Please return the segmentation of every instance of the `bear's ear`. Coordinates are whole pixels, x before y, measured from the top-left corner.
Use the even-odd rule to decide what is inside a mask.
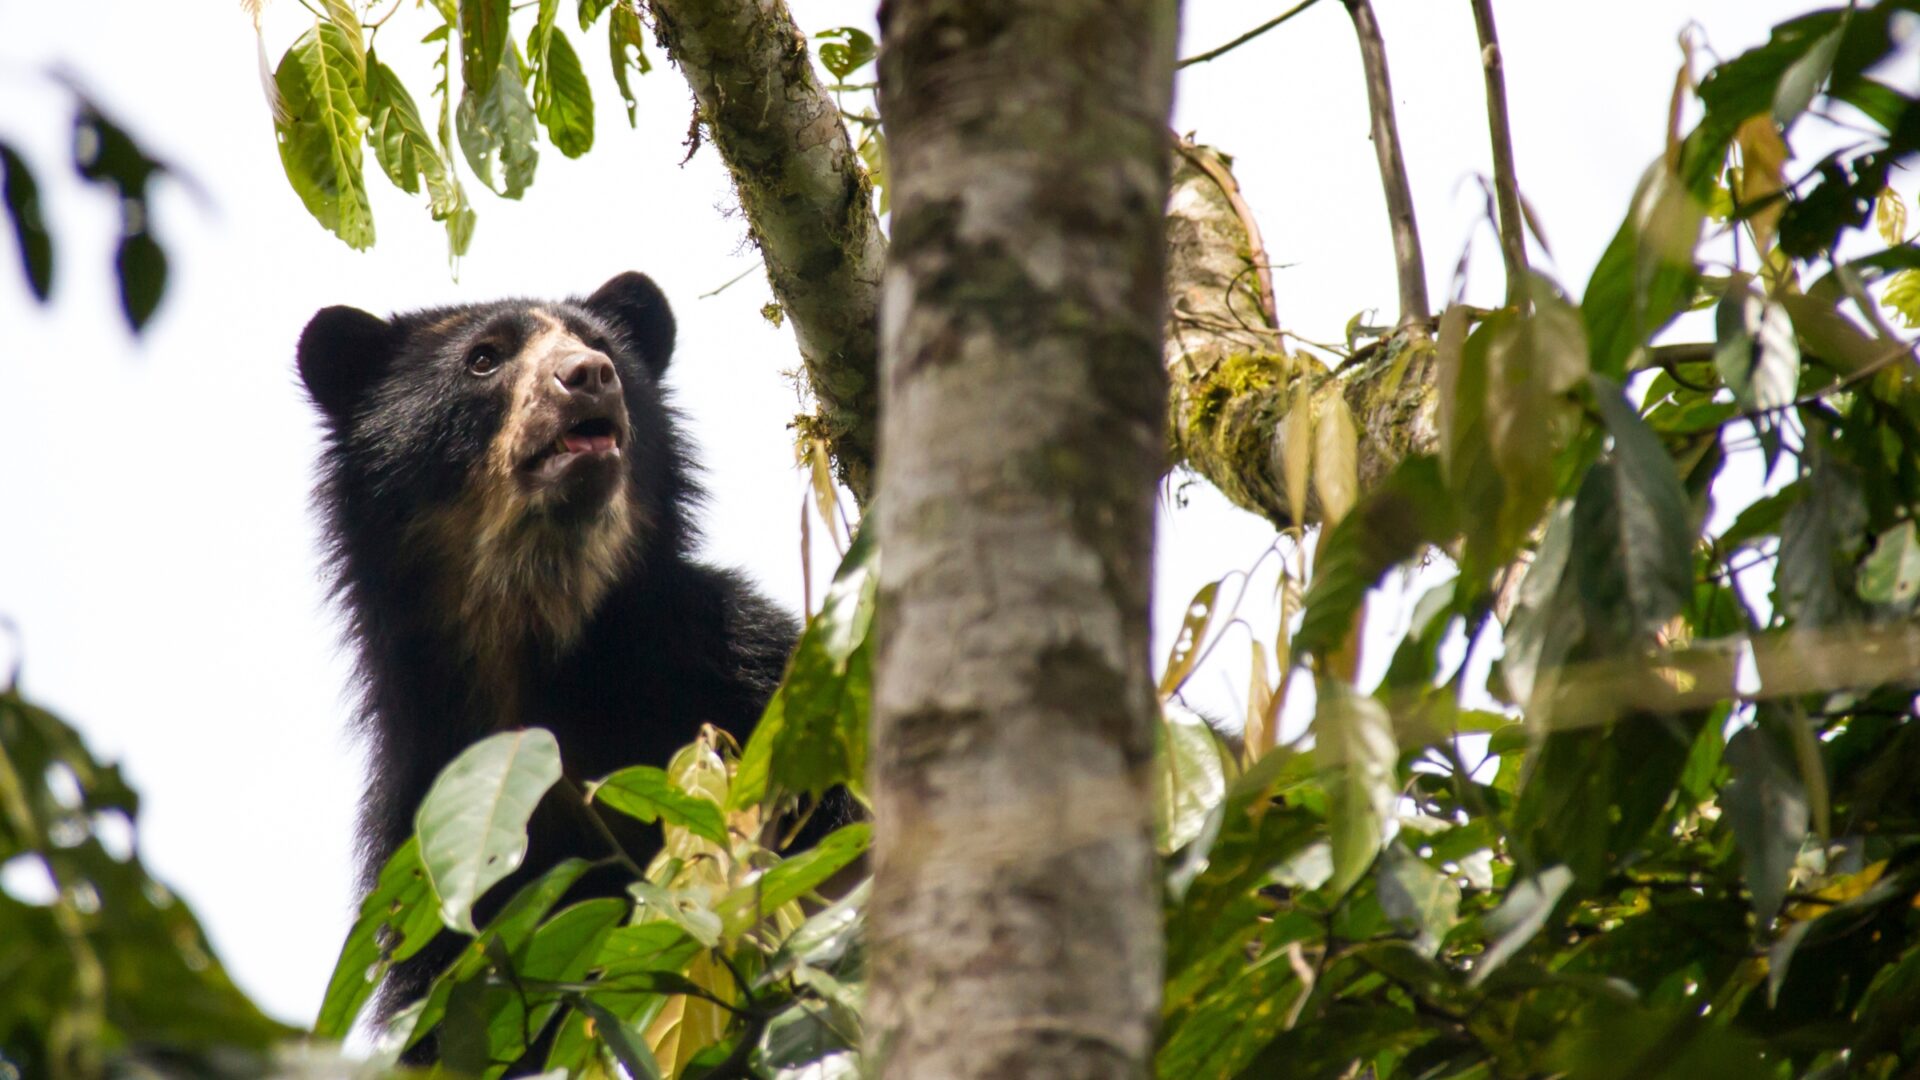
[[[586,300],[585,307],[619,326],[640,354],[643,361],[656,378],[665,370],[673,350],[676,328],[671,308],[659,287],[647,275],[630,271],[616,276],[605,283]]]
[[[324,308],[311,319],[301,334],[297,351],[298,370],[314,402],[332,419],[344,418],[359,399],[386,371],[395,351],[395,331],[390,323],[362,310],[344,305]]]

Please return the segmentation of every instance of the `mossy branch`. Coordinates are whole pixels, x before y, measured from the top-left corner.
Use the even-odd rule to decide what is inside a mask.
[[[1368,490],[1409,453],[1433,451],[1437,443],[1432,348],[1423,323],[1395,334],[1365,357],[1333,370],[1303,351],[1288,352],[1272,306],[1270,287],[1260,287],[1268,259],[1224,157],[1211,148],[1182,143],[1178,149],[1168,210],[1170,315],[1164,357],[1170,377],[1169,454],[1217,486],[1231,501],[1284,527],[1292,525],[1284,464],[1288,417],[1303,381],[1315,416],[1326,396],[1343,396],[1361,434],[1357,461],[1360,491]],[[1317,522],[1320,510],[1310,493],[1302,525]]]
[[[818,410],[808,432],[826,439],[843,482],[861,503],[871,494],[878,397],[877,303],[887,247],[872,206],[871,188],[833,99],[817,77],[807,44],[783,0],[653,0],[651,5],[662,42],[689,82],[699,106],[699,117],[731,173],[754,238],[762,253],[774,295],[792,322]]]

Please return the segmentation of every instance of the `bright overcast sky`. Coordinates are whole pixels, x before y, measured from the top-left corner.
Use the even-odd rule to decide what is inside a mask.
[[[0,266],[0,605],[21,629],[25,691],[78,725],[102,755],[122,762],[144,798],[142,854],[195,905],[235,978],[276,1015],[309,1023],[348,923],[357,760],[343,727],[347,665],[321,588],[308,493],[318,429],[293,375],[292,348],[304,321],[320,306],[346,302],[379,311],[506,295],[583,294],[617,271],[640,268],[663,282],[681,322],[671,379],[709,469],[708,556],[746,569],[790,609],[801,606],[798,515],[805,484],[791,465],[793,339],[757,314],[770,295],[758,272],[710,300],[699,297],[757,264],[716,153],[708,146],[681,166],[691,100],[680,74],[662,62],[641,80],[639,131],[626,129],[599,38],[579,45],[596,94],[597,145],[577,162],[542,144],[537,182],[520,204],[495,199],[469,178],[480,226],[458,282],[448,275],[441,229],[369,167],[379,242],[371,253],[352,253],[308,217],[284,179],[259,83],[253,29],[236,2],[0,3],[0,137],[22,148],[40,175],[59,258],[53,305],[33,307],[9,249]],[[1393,305],[1395,286],[1356,50],[1342,7],[1329,1],[1239,51],[1181,74],[1175,127],[1228,150],[1267,237],[1283,323],[1309,339],[1337,341],[1356,311]],[[1500,6],[1520,179],[1559,260],[1547,265],[1577,295],[1662,138],[1682,27],[1693,19],[1718,53],[1732,55],[1808,4],[1797,0],[1621,0],[1601,5],[1509,0]],[[1469,8],[1463,1],[1379,0],[1434,297],[1442,298],[1465,239],[1479,229],[1471,300],[1497,304],[1499,261],[1472,177],[1489,169],[1481,77]],[[62,64],[151,150],[193,177],[205,199],[162,181],[157,226],[174,270],[158,319],[137,343],[123,328],[111,291],[112,205],[67,170],[70,105],[42,71]],[[1164,647],[1195,588],[1259,555],[1272,529],[1196,484],[1162,518],[1156,625]],[[1281,2],[1188,2],[1182,55],[1213,47],[1281,10]],[[382,52],[428,109],[429,54],[412,46],[435,18],[409,4],[382,33]],[[871,24],[873,1],[794,0],[803,29]],[[1234,663],[1198,677],[1206,703],[1231,713],[1247,668],[1238,644]],[[309,19],[291,0],[269,7],[266,46],[275,61]]]

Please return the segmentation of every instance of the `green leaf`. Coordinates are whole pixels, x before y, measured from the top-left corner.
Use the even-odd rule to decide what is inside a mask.
[[[589,85],[577,55],[563,33],[554,29],[545,40],[544,56],[536,63],[534,78],[534,108],[551,141],[568,158],[578,158],[591,148],[593,141],[593,106]]]
[[[314,1024],[314,1036],[325,1039],[344,1039],[389,966],[418,952],[441,927],[433,892],[420,860],[417,838],[411,838],[385,863],[374,889],[361,901],[358,917],[343,946]]]
[[[1911,520],[1880,533],[1872,551],[1862,563],[1859,578],[1859,594],[1868,602],[1887,604],[1904,604],[1912,600],[1920,590],[1920,539]]]
[[[1437,461],[1427,456],[1415,456],[1402,461],[1379,487],[1362,500],[1349,515],[1323,537],[1314,578],[1304,603],[1302,622],[1291,644],[1294,657],[1324,653],[1339,646],[1345,639],[1366,594],[1390,568],[1417,555],[1426,545],[1450,540],[1454,529],[1454,507],[1440,478]]]
[[[871,629],[878,586],[879,551],[866,530],[854,538],[818,613],[809,621],[781,683],[745,747],[729,795],[728,808],[736,810],[758,805],[774,795],[803,794],[817,797],[838,784],[859,791],[864,780],[871,687]]]
[[[625,107],[630,127],[637,125],[637,101],[630,85],[630,70],[643,75],[652,69],[646,54],[641,24],[636,14],[624,1],[614,7],[609,22],[609,52],[614,77]]]
[[[1907,329],[1920,329],[1920,270],[1910,269],[1900,270],[1889,278],[1882,294],[1882,305],[1899,315]]]
[[[1795,861],[1809,830],[1809,806],[1798,772],[1790,757],[1763,732],[1753,727],[1738,731],[1728,742],[1723,755],[1733,775],[1720,797],[1743,858],[1744,873],[1759,926],[1765,928],[1780,909]]]
[[[512,0],[459,0],[458,11],[462,58],[463,97],[487,97],[501,72],[509,46],[509,23]]]
[[[1392,819],[1398,792],[1394,769],[1399,755],[1391,717],[1383,704],[1331,678],[1318,682],[1318,706],[1314,722],[1317,755],[1325,762],[1324,784],[1328,793],[1328,818],[1331,829],[1334,873],[1328,887],[1336,894],[1345,892],[1365,874],[1381,847],[1386,823]]]
[[[1461,895],[1459,887],[1451,878],[1430,866],[1397,841],[1387,846],[1379,870],[1378,897],[1387,918],[1400,930],[1415,935],[1414,947],[1424,956],[1431,958],[1437,953],[1444,938],[1457,922]]]
[[[1824,458],[1816,463],[1804,496],[1788,510],[1781,525],[1774,594],[1776,608],[1807,628],[1847,621],[1854,614],[1854,563],[1867,521],[1862,494],[1851,470]]]
[[[526,822],[545,793],[561,776],[560,748],[552,735],[540,728],[501,732],[470,746],[443,770],[422,802],[415,817],[422,861],[440,904],[441,919],[449,928],[475,934],[471,907],[488,888],[518,868],[527,850]]]
[[[1841,44],[1842,30],[1835,30],[1815,40],[1805,54],[1791,64],[1782,75],[1772,102],[1773,120],[1784,130],[1809,106],[1820,87],[1827,79]]]
[[[1683,311],[1691,300],[1697,277],[1693,255],[1704,220],[1704,206],[1661,160],[1645,172],[1626,217],[1590,277],[1581,310],[1591,348],[1591,370],[1617,380],[1625,376],[1628,358]]]
[[[729,843],[722,809],[711,800],[688,794],[675,787],[664,770],[650,766],[634,766],[615,773],[593,784],[588,791],[588,797],[647,823],[659,820],[684,828],[723,847]]]
[[[43,303],[49,295],[53,270],[53,250],[50,234],[45,225],[37,183],[25,161],[8,145],[0,142],[0,197],[4,198],[7,214],[14,231],[23,273],[35,298]]]
[[[857,27],[841,27],[822,31],[815,37],[830,42],[819,47],[820,62],[839,82],[845,83],[850,75],[872,61],[878,53],[873,37]]]
[[[1579,603],[1572,601],[1573,585],[1563,585],[1573,544],[1573,503],[1561,502],[1548,517],[1543,538],[1520,586],[1518,605],[1503,634],[1505,653],[1501,661],[1501,674],[1510,699],[1536,713],[1537,702],[1548,696],[1535,691],[1557,682],[1559,668],[1572,644],[1583,634]]]
[[[660,1080],[665,1074],[649,1047],[643,1031],[631,1026],[591,998],[583,998],[576,1002],[575,1007],[593,1019],[597,1027],[599,1035],[629,1075],[646,1080]]]
[[[461,97],[456,119],[461,148],[472,170],[488,188],[503,197],[518,199],[532,182],[538,158],[536,118],[525,89],[525,69],[517,51],[510,43],[501,56],[500,71],[483,94],[470,88]]]
[[[510,967],[513,959],[521,954],[549,911],[592,865],[583,859],[571,858],[561,861],[519,889],[479,933],[478,939],[468,944],[432,983],[407,1037],[408,1046],[416,1043],[430,1032],[447,1011],[454,988],[485,976],[490,968]]]
[[[593,24],[608,7],[612,4],[615,0],[578,0],[577,9],[579,28],[582,32],[589,30]]]
[[[424,178],[432,219],[447,223],[452,256],[463,254],[470,239],[473,214],[446,153],[451,151],[428,132],[408,91],[392,70],[370,53],[368,59],[368,103],[370,123],[368,137],[380,166],[394,184],[410,194],[417,194]]]
[[[1502,550],[1517,543],[1533,528],[1553,493],[1555,457],[1566,436],[1573,405],[1565,397],[1587,375],[1587,339],[1577,311],[1543,278],[1534,274],[1528,279],[1533,312],[1520,315],[1505,313],[1495,318],[1487,347],[1486,424],[1493,462],[1503,480],[1505,493],[1497,532]]]
[[[714,909],[722,918],[726,937],[736,938],[778,908],[809,893],[865,852],[870,841],[871,825],[863,822],[845,826],[830,834],[811,850],[783,861],[728,894]]]
[[[1663,445],[1610,381],[1596,376],[1593,380],[1593,395],[1614,442],[1613,462],[1592,469],[1575,505],[1575,568],[1591,627],[1610,625],[1624,612],[1629,629],[1649,634],[1682,609],[1692,594],[1692,531],[1686,496]]]
[[[1487,946],[1475,962],[1468,986],[1477,986],[1535,937],[1545,925],[1562,896],[1573,883],[1574,875],[1567,867],[1556,865],[1548,868],[1537,875],[1514,884],[1498,908],[1486,918]]]
[[[1716,310],[1716,333],[1715,368],[1742,407],[1752,410],[1776,409],[1791,403],[1796,397],[1802,359],[1791,321],[1784,308],[1759,295],[1744,275],[1734,276]]]
[[[593,967],[611,979],[638,972],[659,972],[682,973],[702,946],[677,923],[663,919],[616,928],[604,939]]]
[[[1163,854],[1179,849],[1199,836],[1210,813],[1218,806],[1225,793],[1224,762],[1217,737],[1203,717],[1170,702],[1163,705],[1161,718],[1155,729],[1156,823],[1157,846]]]
[[[367,106],[366,69],[357,27],[350,32],[334,22],[319,22],[286,51],[273,78],[287,111],[275,124],[282,163],[292,187],[314,218],[354,249],[366,249],[374,243],[374,228],[362,170],[361,141]]]
[[[540,0],[536,24],[527,38],[527,59],[532,78],[531,87],[536,116],[547,129],[549,139],[567,157],[576,158],[591,148],[593,137],[593,108],[590,90],[577,55],[563,33],[554,28],[559,0]]]

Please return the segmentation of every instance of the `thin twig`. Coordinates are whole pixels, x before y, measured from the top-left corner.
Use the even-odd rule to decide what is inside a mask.
[[[1212,50],[1179,61],[1175,68],[1182,68],[1214,59],[1277,27],[1315,4],[1318,0],[1303,0],[1293,8],[1222,45]]]
[[[761,268],[763,264],[756,262],[738,275],[712,290],[699,295],[696,299],[706,299],[718,295],[747,277],[756,270]]]
[[[1369,0],[1344,0],[1359,39],[1370,105],[1371,127],[1393,236],[1401,306],[1398,326],[1403,328],[1428,322],[1430,317],[1423,258],[1401,144],[1397,130],[1384,41]]]
[[[1481,47],[1481,57],[1486,88],[1489,127],[1492,144],[1495,194],[1498,211],[1501,246],[1507,279],[1507,303],[1517,308],[1524,305],[1528,267],[1514,158],[1503,63],[1490,0],[1472,0],[1472,8]]]

